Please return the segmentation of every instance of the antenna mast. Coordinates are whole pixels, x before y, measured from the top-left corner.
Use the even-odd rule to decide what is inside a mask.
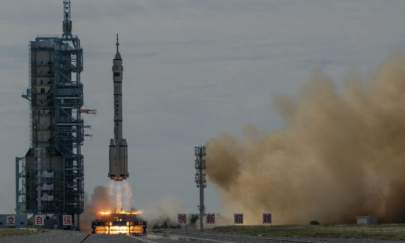
[[[71,1],[69,0],[63,0],[64,10],[63,30],[63,37],[71,37],[72,35],[72,27],[71,10]]]
[[[119,44],[120,46],[119,41],[119,35],[117,32],[116,37],[116,51],[118,54],[119,50]]]

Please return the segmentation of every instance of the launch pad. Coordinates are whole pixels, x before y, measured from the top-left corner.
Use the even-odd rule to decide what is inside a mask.
[[[142,235],[146,234],[147,223],[141,218],[142,212],[140,211],[128,211],[120,210],[118,211],[102,211],[98,212],[97,219],[92,222],[92,233],[94,234],[117,235],[115,234],[138,235]]]

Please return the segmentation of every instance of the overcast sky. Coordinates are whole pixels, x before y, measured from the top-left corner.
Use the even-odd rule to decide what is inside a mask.
[[[224,132],[239,134],[243,126],[249,124],[270,131],[283,125],[272,105],[272,99],[279,95],[292,95],[309,77],[311,71],[320,68],[339,82],[349,71],[367,72],[382,63],[388,56],[405,50],[405,1],[401,0],[110,0],[72,0],[74,32],[80,36],[84,50],[85,68],[82,78],[84,84],[85,107],[98,109],[96,117],[86,117],[86,123],[92,126],[90,138],[84,143],[86,193],[91,194],[95,186],[107,184],[108,145],[113,133],[113,114],[111,68],[114,51],[115,32],[120,32],[121,50],[124,61],[124,135],[128,140],[130,180],[134,187],[136,207],[143,208],[166,197],[178,198],[191,211],[197,209],[197,193],[194,183],[193,145],[204,143],[210,138]],[[28,42],[38,35],[60,35],[62,25],[62,0],[2,0],[0,8],[0,132],[0,213],[12,213],[15,203],[14,158],[25,154],[30,144],[29,104],[19,96],[28,86]],[[210,184],[207,199],[208,212],[221,208],[220,198]]]

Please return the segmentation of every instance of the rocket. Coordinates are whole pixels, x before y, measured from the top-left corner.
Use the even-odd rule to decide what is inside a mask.
[[[123,62],[119,50],[119,38],[117,33],[116,48],[116,53],[113,62],[112,70],[113,74],[114,110],[114,138],[110,139],[109,152],[109,170],[108,177],[116,181],[121,181],[127,179],[129,175],[128,170],[128,161],[127,142],[125,138],[123,138],[123,128],[122,130],[123,116],[122,92],[123,70]]]

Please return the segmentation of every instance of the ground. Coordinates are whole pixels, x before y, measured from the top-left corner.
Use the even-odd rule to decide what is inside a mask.
[[[18,235],[29,235],[34,234],[39,232],[38,230],[34,229],[20,229],[6,228],[4,229],[0,229],[0,237],[6,237]]]
[[[317,242],[334,243],[346,242],[355,243],[371,243],[400,242],[405,239],[405,225],[354,226],[344,226],[238,226],[218,227],[214,229],[203,232],[182,229],[166,231],[152,232],[145,236],[131,236],[121,235],[117,236],[91,235],[82,232],[53,230],[37,232],[33,232],[26,230],[0,230],[0,243],[49,243],[53,242],[62,243],[125,243],[129,242],[140,243],[168,243],[191,242],[198,243],[202,242],[215,243],[262,243],[266,242],[301,243],[313,243]]]
[[[317,238],[342,238],[365,239],[396,240],[405,240],[405,225],[378,225],[372,226],[350,225],[325,225],[327,226],[319,225],[298,225],[296,226],[230,226],[218,227],[213,229],[214,232],[232,234],[238,234],[267,237],[289,237],[300,238],[304,237]]]

